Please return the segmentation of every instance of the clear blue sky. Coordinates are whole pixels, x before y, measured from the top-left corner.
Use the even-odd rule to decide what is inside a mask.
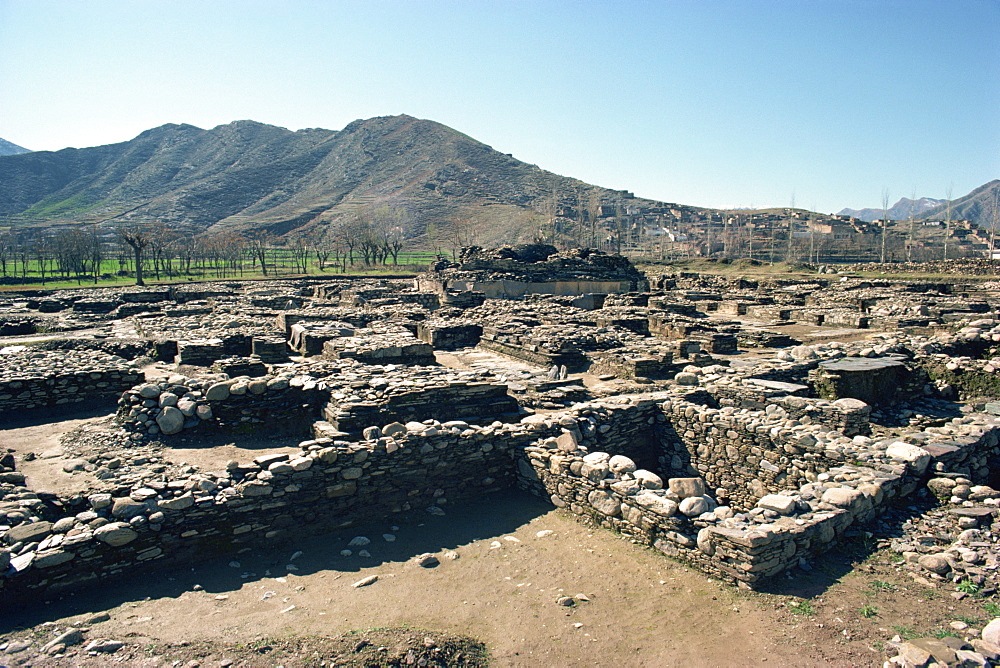
[[[0,137],[37,151],[126,141],[146,129],[167,123],[188,123],[206,128],[244,118],[295,129],[314,126],[338,130],[354,119],[402,113],[439,121],[531,164],[606,187],[630,189],[640,196],[701,206],[795,206],[823,211],[879,205],[885,188],[893,201],[904,196],[959,197],[1000,174],[1000,0],[664,0],[643,2],[515,0],[212,1],[0,0]]]

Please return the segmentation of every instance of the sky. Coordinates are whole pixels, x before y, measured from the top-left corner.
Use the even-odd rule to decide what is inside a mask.
[[[336,130],[356,119],[403,113],[443,123],[514,157],[553,172],[656,200],[716,208],[790,206],[830,213],[844,208],[881,207],[882,197],[959,197],[1000,174],[1000,0],[328,0],[0,0],[0,137],[35,151],[118,143],[165,123],[188,123],[205,129],[245,118],[293,129],[319,127]]]

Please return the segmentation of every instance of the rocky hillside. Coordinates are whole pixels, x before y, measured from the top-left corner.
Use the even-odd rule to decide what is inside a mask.
[[[480,244],[530,240],[554,212],[582,203],[584,209],[602,204],[653,206],[657,203],[559,176],[520,161],[439,123],[402,115],[355,121],[341,130],[309,129],[296,132],[251,121],[240,121],[205,130],[189,125],[171,124],[152,129],[127,142],[103,146],[0,157],[0,212],[14,225],[48,225],[73,222],[113,222],[156,219],[195,232],[210,230],[266,231],[278,235],[297,235],[339,227],[358,217],[390,219],[409,238],[475,229]]]
[[[20,154],[30,152],[30,150],[15,144],[0,137],[0,156]]]
[[[1000,205],[1000,180],[993,180],[964,196],[951,201],[951,219],[968,219],[984,228],[992,227],[995,222],[1000,224],[1000,212],[994,213],[994,207]],[[948,216],[947,204],[943,203],[919,215],[919,218],[930,220],[943,220]]]
[[[926,197],[918,199],[912,199],[903,197],[887,211],[889,220],[905,220],[912,216],[917,217],[945,201]],[[880,208],[868,208],[857,210],[846,208],[839,211],[837,215],[848,215],[869,222],[882,219],[884,211]]]

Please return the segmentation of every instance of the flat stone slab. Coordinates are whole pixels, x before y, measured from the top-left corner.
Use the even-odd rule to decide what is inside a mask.
[[[961,508],[949,509],[949,514],[961,517],[969,517],[977,519],[995,515],[999,512],[995,508],[981,507],[974,507],[972,508]]]
[[[902,357],[862,358],[864,357],[847,357],[842,359],[826,362],[821,362],[819,366],[825,370],[834,371],[844,371],[848,372],[871,371],[879,370],[904,366]]]
[[[747,383],[761,387],[791,394],[808,390],[810,388],[806,385],[803,385],[778,381],[774,381],[762,379],[750,378]]]

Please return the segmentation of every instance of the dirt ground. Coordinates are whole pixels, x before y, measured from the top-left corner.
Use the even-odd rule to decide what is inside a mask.
[[[149,659],[151,666],[196,659],[202,666],[241,665],[276,665],[249,660],[260,647],[298,643],[296,653],[281,660],[284,665],[319,665],[315,655],[331,659],[319,639],[357,630],[403,627],[399,634],[433,632],[468,636],[485,644],[493,666],[878,666],[884,659],[883,643],[897,633],[905,638],[947,629],[949,621],[980,622],[985,615],[981,599],[954,600],[946,591],[914,582],[880,551],[858,564],[869,552],[861,540],[816,563],[813,571],[777,580],[767,593],[747,592],[721,583],[603,529],[588,527],[570,514],[515,490],[451,508],[441,517],[418,513],[396,516],[386,522],[293,541],[277,549],[254,550],[139,579],[109,583],[69,598],[0,618],[0,642],[14,638],[36,639],[36,647],[74,623],[89,628],[84,642],[99,638],[122,640],[132,649],[131,659]],[[414,564],[412,557],[427,553],[437,554],[441,564],[429,569]],[[369,546],[348,546],[358,535],[371,539]],[[361,588],[352,585],[372,575],[378,580]],[[575,597],[571,608],[556,603],[562,596]],[[108,621],[85,624],[104,611]],[[69,658],[49,665],[77,665]]]
[[[159,579],[121,582],[24,613],[3,623],[8,628],[54,622],[59,628],[106,610],[111,618],[89,634],[144,644],[207,641],[219,643],[299,636],[329,636],[355,629],[408,626],[471,636],[486,643],[495,666],[760,665],[762,660],[787,666],[799,660],[774,612],[760,602],[606,531],[587,528],[572,517],[520,492],[510,493],[450,509],[444,517],[416,514],[392,518],[397,524],[374,525],[296,541],[278,550],[254,550],[163,574]],[[408,561],[423,552],[439,555],[440,566],[425,569]],[[347,544],[357,535],[372,539],[365,558]],[[556,603],[558,597],[587,597],[570,608]],[[357,589],[351,585],[374,574],[377,582]],[[742,649],[739,658],[732,655],[734,643]],[[457,560],[444,555],[454,550]]]

